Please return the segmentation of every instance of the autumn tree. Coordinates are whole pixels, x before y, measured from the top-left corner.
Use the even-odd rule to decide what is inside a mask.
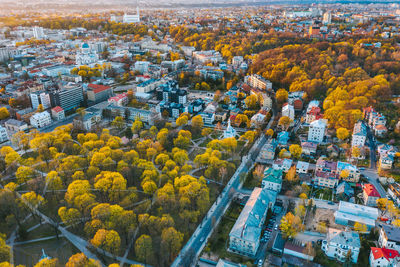
[[[151,262],[151,261],[153,257],[153,252],[152,239],[150,236],[146,235],[142,235],[136,240],[135,245],[135,253],[139,260],[145,263]]]
[[[364,224],[357,222],[354,225],[354,230],[360,233],[365,233],[367,230],[367,226]]]
[[[59,263],[57,258],[45,258],[43,259],[42,259],[37,263],[33,266],[36,267],[55,267],[59,266]]]
[[[280,228],[285,238],[294,238],[297,234],[299,232],[303,231],[304,227],[299,216],[297,216],[293,215],[290,211],[284,216],[282,217],[281,221]]]
[[[290,144],[289,150],[292,156],[292,157],[297,159],[300,158],[300,157],[302,153],[302,149],[300,145],[296,144],[292,144],[291,146]]]
[[[284,89],[278,89],[275,96],[277,101],[281,104],[285,102],[288,98],[288,92]]]
[[[269,129],[265,131],[266,136],[271,137],[275,134],[274,133],[273,129]]]
[[[7,108],[5,107],[1,107],[0,110],[0,120],[3,120],[9,117],[10,115],[10,114]]]
[[[68,267],[76,267],[80,266],[91,267],[100,267],[102,266],[101,263],[96,261],[97,260],[87,258],[84,253],[78,253],[71,256],[65,266]]]
[[[173,227],[170,227],[163,230],[161,236],[161,245],[163,249],[169,257],[169,261],[172,261],[173,259],[178,253],[181,248],[183,240],[184,235],[178,231]]]
[[[6,262],[10,260],[10,246],[6,245],[6,235],[4,234],[0,234],[0,262]]]
[[[198,132],[203,126],[204,125],[203,118],[202,119],[201,115],[197,115],[193,117],[191,121],[191,125],[193,129],[193,130]]]
[[[349,132],[350,131],[345,128],[341,127],[336,130],[336,134],[337,138],[343,141],[348,138],[350,134]]]
[[[121,240],[119,235],[116,231],[112,230],[99,229],[93,238],[90,242],[96,247],[102,248],[103,249],[114,254],[118,253],[121,244]]]
[[[118,128],[120,130],[122,130],[124,128],[125,124],[125,122],[122,116],[116,116],[114,120],[111,123],[112,126]]]
[[[284,128],[284,129],[288,129],[288,128],[292,122],[290,118],[286,116],[282,116],[279,120],[278,124]]]

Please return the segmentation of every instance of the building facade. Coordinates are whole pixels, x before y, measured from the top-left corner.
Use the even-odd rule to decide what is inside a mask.
[[[38,128],[42,128],[51,124],[52,122],[51,117],[49,112],[45,111],[43,112],[37,113],[30,117],[30,123],[33,127]]]
[[[353,263],[357,263],[361,245],[359,234],[356,232],[351,231],[347,232],[336,229],[330,228],[327,235],[327,239],[323,240],[321,248],[325,253],[329,257],[337,260],[341,262],[345,262],[347,254],[351,251],[351,259]]]

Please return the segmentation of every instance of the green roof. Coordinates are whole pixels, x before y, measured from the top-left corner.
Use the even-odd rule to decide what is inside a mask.
[[[263,180],[270,182],[277,183],[281,184],[282,182],[282,178],[283,174],[282,170],[278,170],[271,168],[269,168],[264,171],[264,176]]]

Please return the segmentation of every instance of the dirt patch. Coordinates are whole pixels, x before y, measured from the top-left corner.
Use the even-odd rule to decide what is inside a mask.
[[[317,208],[314,216],[307,216],[307,219],[305,224],[306,226],[306,230],[311,231],[317,231],[317,225],[321,222],[325,222],[328,229],[329,227],[341,230],[345,230],[345,226],[336,224],[335,221],[334,214],[334,210]]]

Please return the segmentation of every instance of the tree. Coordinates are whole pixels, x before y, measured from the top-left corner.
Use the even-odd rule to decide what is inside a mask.
[[[363,233],[367,231],[367,226],[364,224],[357,222],[354,225],[354,230],[360,233]]]
[[[203,128],[201,134],[202,136],[206,136],[210,135],[213,131],[213,129],[211,128]]]
[[[6,235],[4,234],[0,234],[0,262],[6,262],[10,260],[10,246],[6,245]]]
[[[184,235],[178,231],[173,227],[170,227],[163,230],[161,236],[161,244],[162,248],[166,251],[169,256],[169,261],[172,261],[179,251],[182,245]]]
[[[186,125],[188,123],[188,119],[187,115],[182,115],[176,119],[176,124],[180,127]]]
[[[0,107],[0,120],[2,120],[7,118],[11,115],[10,114],[7,108],[6,107],[2,107],[1,109]]]
[[[200,129],[201,128],[202,128],[204,124],[203,119],[201,116],[202,115],[197,115],[193,117],[191,121],[191,125],[192,127],[195,131],[199,131]]]
[[[284,216],[282,217],[281,221],[280,228],[285,238],[292,238],[296,236],[298,232],[299,232],[303,231],[304,227],[299,216],[297,216],[293,215],[290,211]]]
[[[290,126],[291,122],[292,122],[290,118],[286,116],[282,116],[279,120],[278,124],[284,128],[285,129],[286,129]]]
[[[36,111],[38,113],[40,113],[44,111],[44,108],[42,104],[39,104]]]
[[[41,260],[36,264],[35,263],[34,267],[55,267],[59,266],[58,259],[56,258],[45,258]]]
[[[247,97],[246,96],[245,103],[248,109],[257,109],[258,105],[258,100],[257,95],[253,94],[252,94]]]
[[[150,236],[146,235],[142,235],[136,240],[135,245],[135,253],[139,260],[145,263],[146,264],[152,260],[153,254],[152,239]]]
[[[144,125],[143,126],[143,122],[137,119],[133,122],[132,127],[132,129],[131,127],[133,133],[138,134],[141,129],[142,129]]]
[[[307,243],[303,251],[304,254],[308,255],[313,258],[316,256],[316,252],[311,242],[307,242]]]
[[[114,254],[118,253],[121,244],[121,240],[119,235],[116,231],[112,230],[99,229],[96,233],[92,240],[90,242],[95,246],[103,249]]]
[[[357,158],[359,158],[361,154],[361,151],[359,147],[355,146],[352,148],[352,157]]]
[[[275,96],[277,101],[281,104],[285,102],[288,98],[288,92],[284,89],[278,89]]]
[[[267,129],[265,133],[266,135],[267,136],[271,137],[275,134],[274,133],[273,129],[268,129],[268,131]]]
[[[16,174],[17,181],[19,184],[23,184],[24,183],[31,179],[35,178],[36,177],[34,169],[33,169],[30,167],[22,166],[18,168]]]
[[[343,141],[348,138],[350,134],[348,129],[341,127],[342,128],[338,128],[336,131],[337,138]]]
[[[71,256],[65,266],[68,267],[76,267],[80,266],[89,267],[101,267],[102,265],[98,262],[93,259],[90,259],[85,256],[84,253],[79,253]]]
[[[122,130],[124,128],[125,124],[125,122],[122,116],[116,116],[114,120],[111,123],[112,126],[118,128],[120,130]]]
[[[327,227],[325,222],[321,221],[320,221],[317,226],[316,229],[318,232],[323,233],[323,234],[327,232]]]
[[[291,146],[290,144],[289,150],[293,158],[298,158],[296,159],[300,158],[300,157],[302,153],[302,149],[300,145],[296,144],[292,144]]]
[[[382,214],[385,214],[386,213],[389,202],[387,198],[380,198],[376,200],[377,207],[382,211]]]
[[[285,179],[290,182],[294,182],[298,180],[298,176],[296,172],[296,167],[294,166],[292,166],[288,171],[286,175],[285,174]]]

